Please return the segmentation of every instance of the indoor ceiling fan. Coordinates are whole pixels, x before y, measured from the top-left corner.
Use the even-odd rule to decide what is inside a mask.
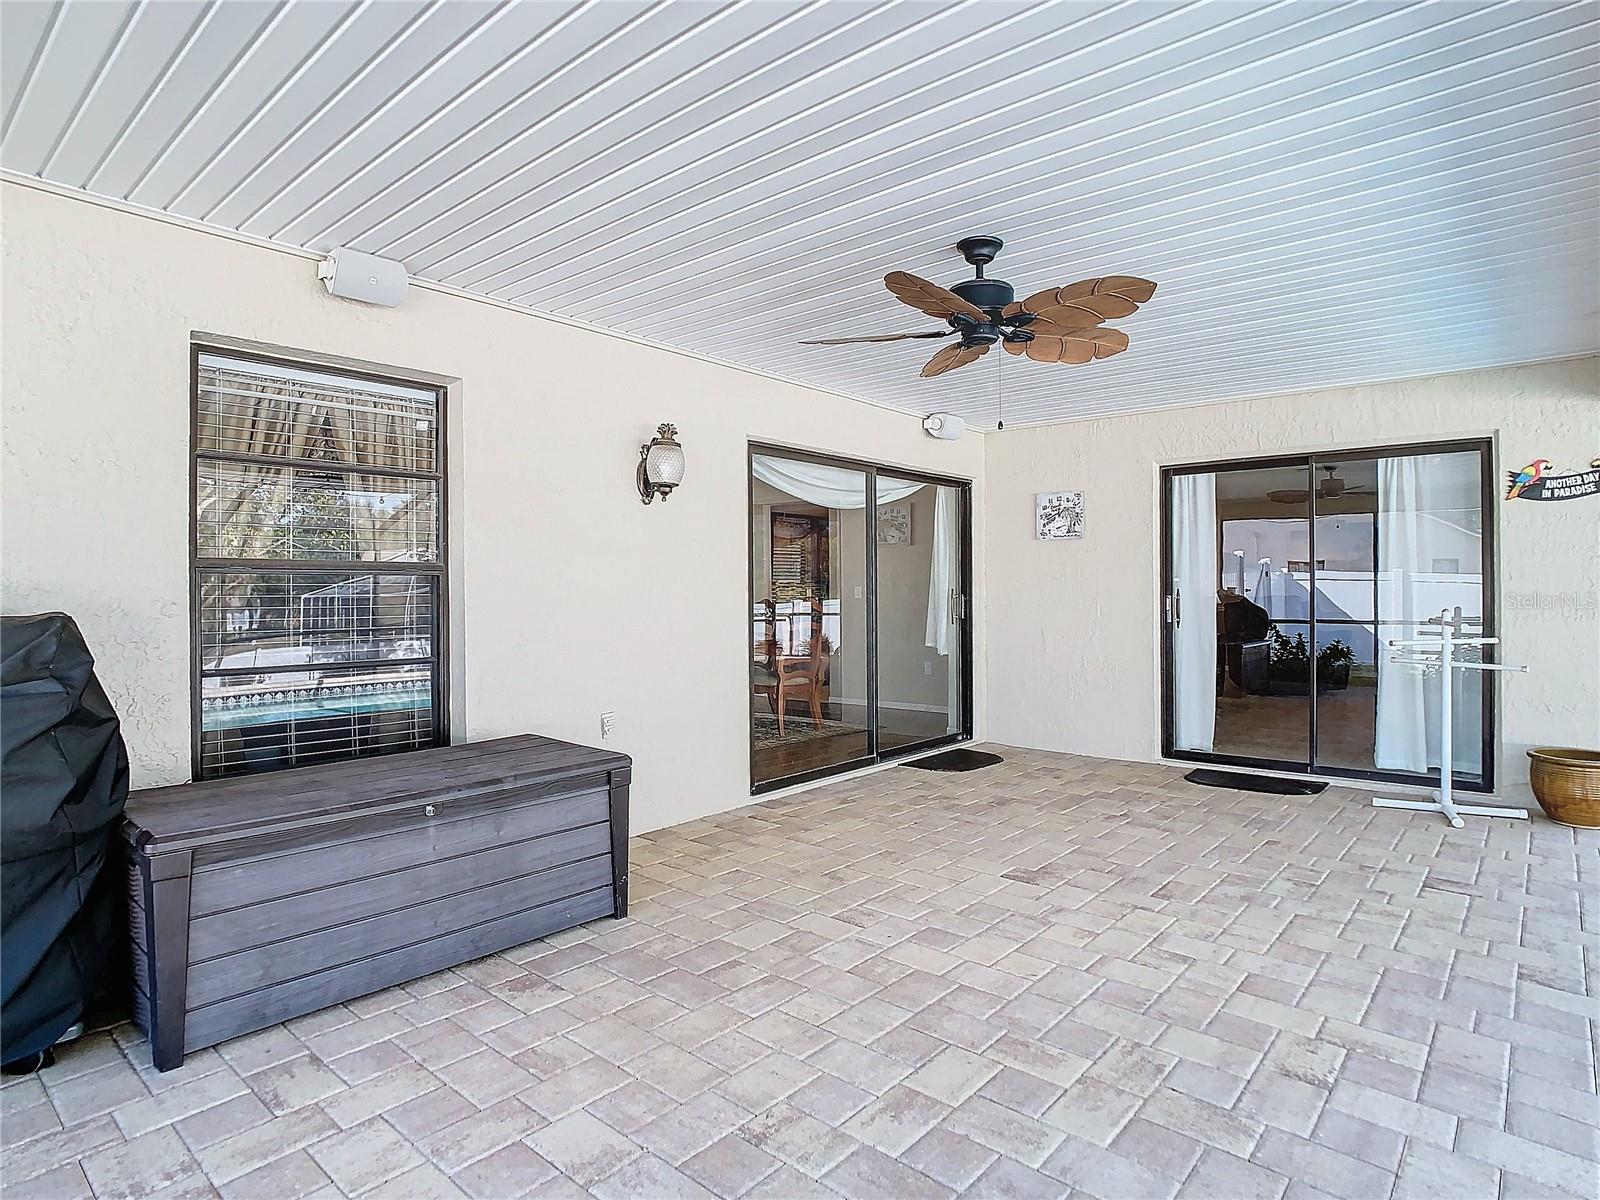
[[[930,378],[978,359],[999,341],[1009,353],[1042,362],[1080,364],[1122,353],[1130,344],[1126,334],[1101,323],[1130,315],[1153,296],[1157,284],[1133,276],[1104,276],[1038,292],[1016,302],[1011,284],[984,276],[984,270],[1004,245],[999,237],[979,236],[961,239],[956,247],[976,271],[976,278],[959,282],[948,289],[909,273],[896,271],[885,276],[885,285],[898,299],[928,315],[945,320],[951,328],[943,330],[812,340],[801,344],[822,345],[956,337],[960,340],[939,350],[920,372]]]
[[[1327,465],[1321,468],[1327,472],[1328,477],[1319,483],[1316,492],[1318,500],[1331,500],[1347,496],[1368,495],[1374,494],[1374,490],[1363,486],[1347,487],[1342,478],[1336,474],[1337,466]],[[1305,503],[1311,495],[1307,489],[1280,489],[1267,492],[1267,500],[1283,504]]]

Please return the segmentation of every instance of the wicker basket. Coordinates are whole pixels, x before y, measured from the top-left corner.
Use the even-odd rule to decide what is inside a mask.
[[[1586,828],[1600,828],[1600,751],[1562,747],[1537,747],[1526,751],[1531,760],[1530,781],[1534,795],[1549,818],[1563,825]]]

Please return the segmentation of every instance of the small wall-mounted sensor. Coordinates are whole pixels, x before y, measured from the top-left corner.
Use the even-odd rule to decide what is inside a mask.
[[[963,419],[955,415],[935,413],[925,418],[921,426],[930,436],[944,440],[959,440],[966,432],[966,425]]]
[[[319,264],[318,275],[331,295],[389,308],[397,307],[405,300],[408,289],[408,275],[402,263],[339,247]]]

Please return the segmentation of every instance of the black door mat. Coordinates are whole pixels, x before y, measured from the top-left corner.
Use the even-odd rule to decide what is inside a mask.
[[[963,772],[975,770],[1001,763],[1003,758],[996,754],[963,748],[958,748],[908,762],[904,765],[919,769],[946,772]]]
[[[1183,779],[1199,785],[1262,793],[1288,795],[1316,795],[1327,789],[1327,783],[1307,780],[1297,780],[1210,769],[1196,769],[1185,775]]]

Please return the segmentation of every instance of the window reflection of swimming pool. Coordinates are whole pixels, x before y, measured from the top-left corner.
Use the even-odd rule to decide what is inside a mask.
[[[209,732],[268,724],[307,721],[335,717],[428,708],[431,704],[431,685],[427,679],[408,680],[297,691],[265,691],[253,694],[206,698],[202,704],[202,729]]]

